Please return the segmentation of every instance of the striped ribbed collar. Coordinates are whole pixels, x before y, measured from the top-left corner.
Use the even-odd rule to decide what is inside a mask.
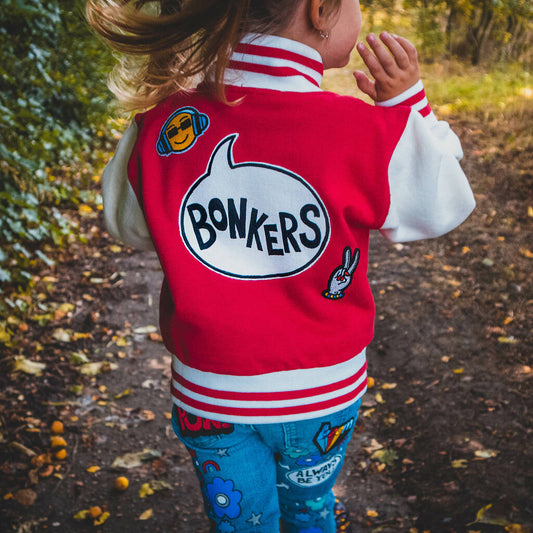
[[[249,87],[283,91],[304,92],[319,91],[323,73],[323,67],[320,54],[314,49],[302,43],[278,36],[269,35],[249,34],[243,38],[236,48],[230,59],[225,75],[225,84],[230,86]]]

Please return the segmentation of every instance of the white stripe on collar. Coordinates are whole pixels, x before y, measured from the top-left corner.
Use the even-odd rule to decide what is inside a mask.
[[[320,54],[314,49],[302,43],[278,36],[269,35],[249,34],[242,39],[232,55],[225,76],[225,84],[233,86],[260,88],[283,91],[304,92],[319,91],[323,73],[323,68]]]

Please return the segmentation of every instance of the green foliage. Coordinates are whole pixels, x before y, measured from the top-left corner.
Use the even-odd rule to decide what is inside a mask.
[[[474,65],[484,61],[531,61],[531,46],[533,39],[533,3],[529,0],[404,0],[403,4],[416,22],[417,33],[421,40],[425,54],[431,57],[438,53],[446,51],[470,60]]]
[[[83,0],[3,0],[0,14],[0,169],[0,281],[24,284],[29,277],[27,270],[35,261],[50,262],[42,251],[42,244],[48,241],[58,243],[70,232],[70,226],[61,216],[57,206],[76,198],[77,188],[51,177],[52,169],[69,168],[91,151],[98,126],[104,122],[108,100],[105,89],[105,72],[109,69],[110,57],[92,35],[84,19]]]

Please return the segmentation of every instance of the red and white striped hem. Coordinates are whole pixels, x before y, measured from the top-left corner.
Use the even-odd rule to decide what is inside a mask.
[[[430,106],[421,80],[420,79],[417,83],[407,90],[393,98],[385,101],[375,103],[376,106],[384,107],[407,106],[417,111],[425,118],[433,114]]]
[[[346,362],[324,368],[291,370],[259,375],[245,376],[224,375],[198,371],[180,363],[177,357],[173,357],[172,380],[171,388],[174,402],[188,412],[207,418],[226,422],[251,424],[287,422],[324,416],[342,409],[357,401],[366,391],[367,376],[366,355],[365,351]]]

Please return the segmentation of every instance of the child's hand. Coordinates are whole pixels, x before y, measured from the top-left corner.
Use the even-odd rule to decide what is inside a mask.
[[[420,78],[416,47],[405,38],[392,35],[386,32],[381,32],[380,37],[381,43],[374,34],[368,35],[367,41],[372,51],[368,49],[364,42],[358,43],[357,49],[374,80],[371,80],[363,71],[355,71],[354,76],[360,90],[369,96],[375,101],[383,101],[397,96],[417,83]]]

